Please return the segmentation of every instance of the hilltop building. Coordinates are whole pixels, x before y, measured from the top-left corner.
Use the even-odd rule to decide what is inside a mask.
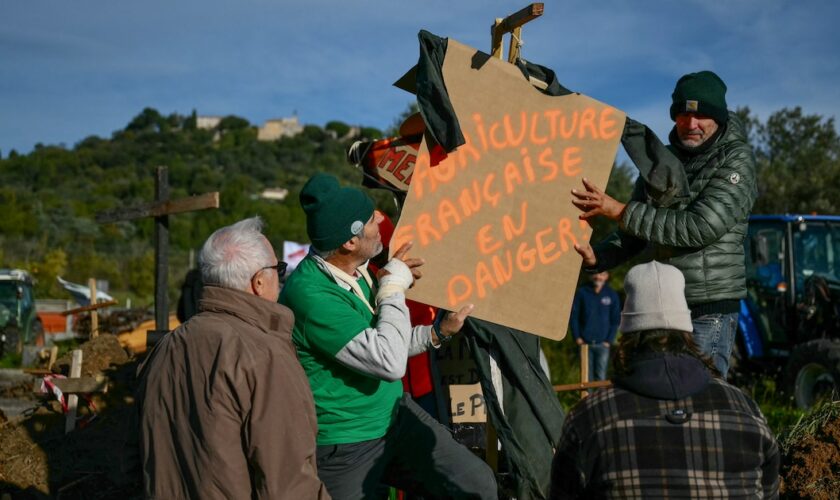
[[[301,133],[304,127],[300,123],[297,116],[292,117],[268,120],[264,124],[263,126],[258,128],[258,132],[257,139],[261,141],[273,141],[283,137],[293,137]]]

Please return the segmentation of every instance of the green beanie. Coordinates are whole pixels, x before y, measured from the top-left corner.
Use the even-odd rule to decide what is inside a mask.
[[[723,81],[714,73],[710,71],[702,71],[685,75],[679,79],[672,94],[672,105],[670,109],[670,115],[673,121],[678,114],[685,112],[693,112],[709,116],[722,126],[729,120],[725,95],[727,88]]]
[[[316,174],[307,181],[300,194],[300,202],[307,218],[307,233],[313,246],[320,251],[334,250],[355,236],[361,234],[365,224],[370,220],[374,209],[373,201],[364,193],[358,189],[346,187],[342,188],[335,177],[325,174]]]

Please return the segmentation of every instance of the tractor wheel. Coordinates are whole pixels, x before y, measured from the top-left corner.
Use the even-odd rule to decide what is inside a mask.
[[[815,339],[799,345],[795,347],[785,370],[785,384],[788,394],[792,397],[799,408],[806,409],[823,400],[833,397],[840,387],[840,342],[827,339]]]
[[[19,327],[9,325],[2,331],[2,336],[3,340],[0,344],[0,349],[3,356],[14,353],[15,354],[20,354],[23,349],[22,336],[21,338]]]

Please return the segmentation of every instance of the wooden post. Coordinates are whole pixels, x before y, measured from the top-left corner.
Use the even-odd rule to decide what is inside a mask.
[[[508,62],[513,63],[519,58],[521,51],[521,39],[522,27],[518,26],[512,30],[509,42]]]
[[[66,416],[65,433],[68,433],[74,430],[76,422],[77,414],[78,397],[76,394],[72,394],[67,397],[68,412]],[[69,378],[79,378],[81,375],[81,371],[83,359],[83,354],[82,350],[77,349],[72,351],[72,359]]]
[[[168,286],[169,215],[180,213],[219,207],[219,193],[215,192],[174,200],[169,200],[168,169],[164,165],[156,168],[155,183],[155,201],[134,207],[113,210],[98,214],[95,219],[100,223],[110,223],[148,217],[155,217],[155,330],[148,331],[147,344],[152,345],[163,335],[168,332],[169,321],[168,300],[167,292]]]
[[[98,313],[96,309],[93,309],[90,313],[90,331],[89,338],[96,338],[98,335]],[[95,305],[97,302],[97,293],[96,282],[95,278],[89,278],[88,283],[89,288],[90,292],[90,305]]]
[[[491,27],[491,55],[499,59],[503,59],[503,38],[504,32],[499,28],[504,18],[496,18],[494,23]]]
[[[580,345],[580,380],[582,384],[589,382],[589,359],[588,344],[584,343]],[[583,389],[581,392],[581,398],[585,397],[589,394],[587,390]]]
[[[155,326],[157,335],[168,331],[168,274],[169,226],[167,213],[155,217]],[[169,199],[168,167],[159,166],[156,170],[156,176],[155,180],[156,192],[155,201],[159,203]]]
[[[54,345],[53,345],[50,350],[48,365],[47,370],[51,371],[57,359],[58,350],[58,346]]]

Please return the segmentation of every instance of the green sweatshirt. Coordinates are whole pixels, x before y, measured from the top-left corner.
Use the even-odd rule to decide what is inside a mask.
[[[392,422],[393,414],[402,393],[402,385],[399,379],[389,381],[350,367],[346,362],[340,362],[336,357],[358,336],[376,327],[377,318],[360,298],[340,286],[321,268],[312,256],[303,260],[287,281],[280,296],[280,302],[292,309],[295,315],[293,339],[301,363],[308,378],[315,402],[318,424],[317,445],[326,445],[352,443],[380,438],[385,435]],[[373,292],[364,279],[360,279],[359,284],[371,304],[375,304]]]

